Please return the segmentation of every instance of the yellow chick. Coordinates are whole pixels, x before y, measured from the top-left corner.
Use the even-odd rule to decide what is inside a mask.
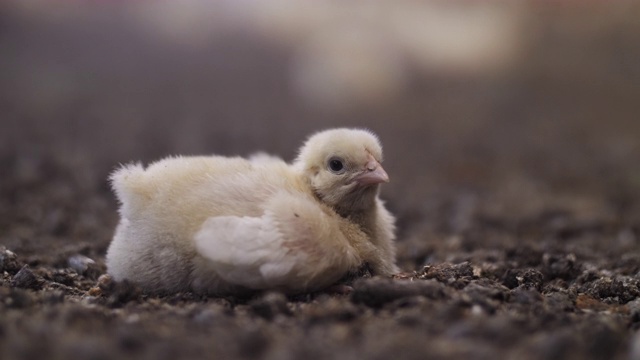
[[[353,129],[334,129],[318,133],[308,138],[292,165],[267,154],[258,154],[249,159],[215,156],[165,158],[145,168],[139,164],[126,165],[111,174],[112,186],[121,204],[119,212],[122,217],[106,256],[108,273],[118,280],[128,279],[150,293],[168,293],[186,291],[217,295],[269,289],[292,293],[320,290],[333,284],[348,272],[367,262],[375,274],[390,275],[399,271],[395,264],[394,219],[378,197],[379,185],[390,180],[381,165],[382,149],[376,136],[369,131]]]

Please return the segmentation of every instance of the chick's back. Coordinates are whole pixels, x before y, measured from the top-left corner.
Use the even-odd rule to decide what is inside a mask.
[[[118,280],[129,279],[141,284],[144,290],[155,292],[160,290],[169,292],[188,290],[193,260],[197,255],[192,239],[207,218],[219,216],[262,216],[264,203],[277,191],[283,189],[302,194],[308,193],[304,184],[284,161],[254,162],[239,157],[231,158],[211,156],[207,157],[179,157],[167,158],[151,164],[146,169],[140,164],[127,165],[114,172],[111,178],[113,188],[121,204],[120,212],[121,220],[107,255],[107,264],[110,274]],[[218,284],[210,285],[222,289],[228,286],[221,279]]]
[[[132,165],[126,166],[115,172],[112,178],[113,186],[121,204],[121,216],[132,220],[138,218],[161,218],[168,216],[176,220],[170,225],[175,226],[180,217],[186,223],[201,224],[204,219],[214,216],[259,216],[262,210],[260,204],[276,191],[284,188],[300,192],[306,192],[305,186],[284,161],[272,161],[268,163],[253,163],[240,157],[232,158],[212,156],[210,157],[179,157],[163,159],[150,165],[145,169],[140,165]]]

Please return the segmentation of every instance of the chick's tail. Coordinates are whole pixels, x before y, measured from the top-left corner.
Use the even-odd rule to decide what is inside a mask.
[[[141,163],[130,163],[122,166],[116,170],[111,174],[109,179],[113,190],[121,204],[120,211],[121,216],[125,218],[130,217],[148,204],[149,200],[151,196],[149,184],[145,180],[145,170]]]

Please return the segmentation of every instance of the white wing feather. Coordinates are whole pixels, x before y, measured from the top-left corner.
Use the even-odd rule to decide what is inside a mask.
[[[264,289],[285,285],[295,277],[295,267],[303,265],[308,256],[302,250],[292,251],[286,246],[284,236],[278,229],[272,216],[266,214],[261,217],[248,217],[226,216],[212,217],[206,220],[201,228],[194,237],[196,248],[200,254],[210,260],[213,268],[220,277],[226,281],[255,289]]]

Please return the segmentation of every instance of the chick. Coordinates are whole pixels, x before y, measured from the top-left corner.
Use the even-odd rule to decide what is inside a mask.
[[[249,159],[215,156],[166,158],[144,168],[139,164],[126,165],[111,174],[112,186],[121,204],[119,211],[121,219],[107,253],[108,272],[117,280],[129,279],[148,293],[168,293],[187,291],[213,295],[236,294],[257,290],[273,289],[289,293],[296,293],[319,290],[331,285],[351,270],[367,262],[375,274],[390,275],[399,271],[395,264],[394,219],[378,197],[379,185],[389,179],[381,165],[382,151],[377,137],[368,131],[353,129],[334,129],[314,134],[306,142],[291,165],[276,157],[260,154]]]

